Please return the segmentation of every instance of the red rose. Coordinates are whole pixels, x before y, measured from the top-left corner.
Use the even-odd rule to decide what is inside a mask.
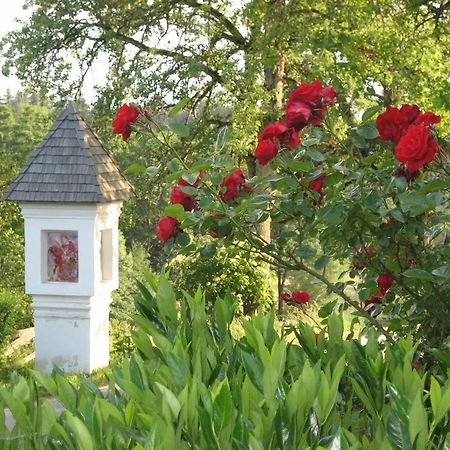
[[[397,108],[392,107],[388,107],[385,112],[379,115],[376,120],[376,127],[379,133],[379,139],[383,141],[391,141],[396,144],[399,142],[400,138],[404,135],[408,128],[409,124],[407,119],[405,115],[400,112]]]
[[[285,145],[288,149],[294,148],[299,145],[300,141],[300,137],[295,129],[288,127],[286,123],[281,121],[277,121],[266,126],[266,127],[261,133],[259,137],[259,141],[268,140],[272,141],[275,144],[281,143]]]
[[[279,140],[280,135],[283,135],[289,128],[285,122],[281,121],[276,121],[266,126],[259,136],[259,141],[260,141],[267,139],[274,140]]]
[[[195,184],[190,184],[182,178],[183,177],[178,178],[178,184],[181,186],[191,187],[195,187],[195,188],[199,187],[200,183],[202,179],[206,174],[207,173],[203,170],[202,169],[199,173],[197,180],[193,183]]]
[[[424,113],[419,115],[416,119],[414,123],[416,125],[423,125],[427,127],[434,124],[440,123],[441,119],[441,117],[431,112],[426,112]]]
[[[312,112],[311,106],[301,101],[291,102],[288,101],[286,108],[286,112],[285,119],[288,126],[300,130],[304,128],[309,122]]]
[[[314,107],[321,103],[322,99],[321,93],[324,88],[320,80],[316,80],[310,83],[301,83],[300,86],[293,90],[289,96],[287,106],[291,103],[300,101],[310,105]]]
[[[139,114],[136,110],[133,105],[123,104],[119,109],[116,114],[116,116],[112,123],[113,129],[113,134],[122,134],[123,141],[127,141],[131,134],[131,129],[130,125],[136,122]]]
[[[292,301],[292,297],[290,293],[286,292],[282,293],[282,297],[281,295],[283,301],[287,302]]]
[[[252,189],[246,181],[241,169],[237,169],[236,171],[229,175],[224,178],[220,186],[221,188],[225,188],[225,191],[220,193],[220,195],[223,201],[228,201],[235,198],[241,190],[248,192]]]
[[[191,211],[197,209],[196,201],[194,196],[186,193],[178,186],[176,186],[172,189],[170,200],[172,204],[181,204],[186,211]]]
[[[373,308],[373,305],[382,303],[382,299],[384,296],[384,295],[381,291],[377,291],[370,299],[364,302],[364,308],[368,311],[370,312]]]
[[[381,274],[377,279],[377,285],[380,290],[380,292],[384,295],[392,285],[394,280],[392,276],[389,274]]]
[[[401,162],[406,163],[408,169],[411,173],[419,169],[432,160],[438,150],[438,146],[432,137],[428,128],[423,125],[411,125],[405,135],[400,140],[395,149],[395,157]]]
[[[321,189],[322,191],[324,185],[324,181],[327,176],[327,174],[328,173],[324,172],[317,178],[309,182],[309,189],[317,192],[321,192]]]
[[[416,360],[413,360],[411,363],[414,369],[418,372],[420,370],[421,366],[420,362]]]
[[[323,201],[324,195],[322,191],[322,190],[324,186],[324,181],[327,176],[327,172],[324,172],[317,178],[309,182],[309,189],[313,191],[318,192],[320,196],[318,200],[313,200],[313,205],[315,206],[319,204]]]
[[[177,234],[177,228],[178,222],[176,219],[169,217],[165,217],[160,219],[155,231],[157,235],[161,242],[165,243],[166,242]]]
[[[293,292],[292,293],[292,298],[295,303],[300,304],[307,304],[309,301],[310,297],[308,293],[307,292],[303,292],[295,291]]]
[[[411,124],[417,119],[417,118],[420,114],[420,110],[417,105],[416,105],[405,104],[401,106],[400,111],[404,116],[410,125]]]
[[[303,83],[290,94],[286,106],[286,122],[288,126],[299,130],[305,127],[307,124],[318,125],[323,121],[324,114],[327,110],[327,106],[334,106],[337,95],[336,91],[331,87],[324,88],[322,84],[318,79],[310,83]]]
[[[334,88],[332,87],[327,87],[323,89],[322,89],[321,93],[322,97],[322,101],[324,105],[333,106],[335,105],[335,101],[338,95]]]
[[[259,142],[255,151],[255,157],[261,165],[265,165],[269,163],[278,153],[278,145],[271,140],[266,139]]]

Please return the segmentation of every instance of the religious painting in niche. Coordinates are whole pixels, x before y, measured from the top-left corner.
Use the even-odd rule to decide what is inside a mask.
[[[47,280],[54,282],[78,282],[78,233],[75,231],[53,231],[47,233]]]

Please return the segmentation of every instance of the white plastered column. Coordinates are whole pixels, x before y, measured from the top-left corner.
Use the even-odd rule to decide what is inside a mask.
[[[35,325],[35,338],[36,368],[49,374],[55,365],[69,373],[90,372],[95,369],[107,366],[109,362],[109,309],[112,291],[118,288],[118,221],[122,202],[104,203],[106,204],[46,203],[21,203],[25,226],[25,282],[26,292],[32,296]],[[47,280],[47,247],[46,234],[50,231],[67,231],[76,232],[78,237],[78,282],[56,282]]]

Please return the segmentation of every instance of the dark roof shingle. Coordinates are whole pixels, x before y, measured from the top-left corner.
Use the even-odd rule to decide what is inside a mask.
[[[116,162],[106,149],[98,137],[83,118],[78,114],[72,102],[69,102],[65,110],[61,113],[49,132],[44,139],[33,152],[28,162],[6,189],[5,193],[0,200],[20,201],[101,203],[126,200],[134,196],[133,188],[120,171]]]

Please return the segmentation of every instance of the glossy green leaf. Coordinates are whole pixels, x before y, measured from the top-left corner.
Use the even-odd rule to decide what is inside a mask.
[[[226,126],[222,128],[221,128],[218,133],[215,145],[215,149],[216,153],[218,153],[222,152],[225,146],[229,140],[231,136],[231,130]]]
[[[166,207],[163,212],[163,216],[166,217],[171,217],[176,219],[181,222],[185,217],[186,213],[183,206],[180,204],[173,204]]]
[[[170,118],[173,118],[189,103],[190,99],[188,98],[183,98],[170,110],[169,115]]]
[[[424,270],[418,269],[409,269],[401,274],[405,277],[419,280],[430,281],[434,281],[434,279],[432,275],[428,272]]]
[[[365,123],[365,124],[358,126],[356,129],[357,134],[362,137],[362,138],[371,140],[376,138],[380,135],[377,129],[374,124],[375,123]]]
[[[146,171],[146,167],[143,165],[134,163],[127,167],[126,171],[125,169],[125,174],[130,175],[130,174],[141,173],[145,173]]]
[[[366,109],[363,114],[362,118],[362,122],[364,122],[370,119],[382,110],[382,106],[378,105],[374,106],[372,106]]]

